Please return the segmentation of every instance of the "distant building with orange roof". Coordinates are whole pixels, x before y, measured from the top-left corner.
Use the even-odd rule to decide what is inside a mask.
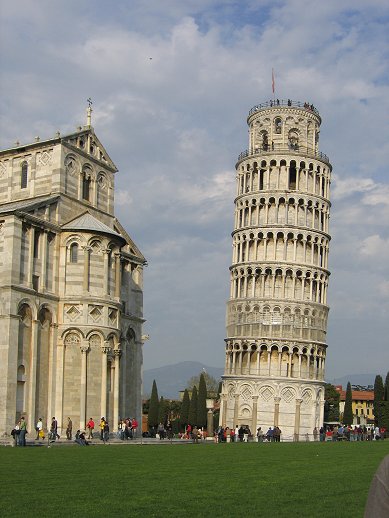
[[[353,424],[369,425],[374,423],[374,391],[364,390],[352,390],[352,402]],[[336,389],[340,394],[340,400],[339,407],[341,419],[343,415],[346,397],[346,392],[341,385],[337,385]]]

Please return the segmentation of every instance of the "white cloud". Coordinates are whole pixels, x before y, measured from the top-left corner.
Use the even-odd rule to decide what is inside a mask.
[[[367,237],[361,242],[360,255],[368,257],[373,257],[377,256],[384,259],[386,266],[389,256],[389,239],[382,239],[379,235],[375,234]]]
[[[380,295],[384,297],[389,298],[389,281],[387,280],[385,280],[380,283],[378,287],[379,293]],[[389,307],[387,312],[389,313]]]
[[[116,190],[115,195],[115,204],[119,206],[125,205],[128,206],[133,204],[133,199],[129,191],[125,190]]]
[[[347,197],[351,196],[356,193],[363,193],[371,191],[376,190],[378,186],[375,183],[371,178],[355,178],[351,177],[342,179],[334,173],[333,177],[332,194],[332,199],[343,199]]]
[[[333,294],[331,316],[337,317],[334,342],[342,335],[342,317],[382,315],[387,301],[387,283],[382,281],[388,254],[389,190],[387,174],[389,95],[387,61],[387,6],[383,0],[331,0],[309,4],[302,0],[258,0],[218,2],[214,0],[169,0],[168,4],[150,0],[145,10],[143,2],[117,0],[114,10],[105,2],[96,0],[94,7],[72,0],[62,4],[43,1],[39,11],[32,0],[3,4],[0,37],[3,44],[1,113],[2,147],[7,147],[17,139],[32,142],[35,135],[50,136],[58,129],[64,134],[85,121],[85,99],[93,97],[93,127],[119,170],[116,179],[115,205],[118,216],[147,258],[145,305],[148,330],[155,340],[152,353],[145,347],[145,367],[168,363],[175,354],[190,357],[193,351],[211,364],[223,365],[224,316],[215,318],[214,310],[224,314],[230,256],[235,190],[234,163],[239,152],[247,147],[246,115],[252,106],[271,97],[271,68],[276,70],[276,96],[314,102],[323,117],[319,146],[333,164],[330,267],[332,274],[328,293]],[[164,296],[175,286],[174,313],[168,325],[159,316],[161,307],[170,312]],[[200,341],[188,315],[196,322],[196,307],[202,307],[202,334]],[[361,349],[363,338],[350,327],[348,340]],[[353,369],[365,368],[366,357],[352,356]],[[192,331],[177,344],[177,328]],[[185,297],[185,308],[180,309],[180,297]],[[206,313],[205,293],[210,316]]]

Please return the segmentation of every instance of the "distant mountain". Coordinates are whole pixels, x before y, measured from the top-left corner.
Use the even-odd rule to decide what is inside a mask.
[[[375,380],[376,374],[352,374],[331,380],[328,380],[328,382],[334,385],[341,385],[345,389],[347,386],[348,381],[353,385],[367,386],[370,385],[374,386],[374,382]]]
[[[184,390],[189,379],[193,376],[199,375],[204,370],[210,375],[219,380],[224,371],[224,368],[212,367],[208,366],[199,362],[191,361],[186,361],[177,364],[151,369],[145,370],[143,378],[143,394],[148,397],[151,393],[153,380],[155,379],[157,385],[159,397],[163,396],[164,398],[175,399],[179,399],[179,390]]]

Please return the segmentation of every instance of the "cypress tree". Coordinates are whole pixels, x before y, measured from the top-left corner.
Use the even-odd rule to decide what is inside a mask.
[[[335,421],[339,421],[339,408],[340,394],[332,384],[325,384],[325,392],[324,399],[325,397],[324,412],[324,421],[327,422]]]
[[[352,383],[348,382],[346,392],[346,396],[344,409],[343,418],[343,424],[350,425],[353,423],[352,401],[352,393],[351,384]]]
[[[197,388],[198,387],[194,386],[192,391],[192,395],[189,408],[188,419],[188,423],[192,425],[192,426],[197,425]]]
[[[389,401],[389,371],[386,376],[385,383],[384,392],[385,390],[384,397],[385,401]]]
[[[375,379],[374,388],[374,410],[375,422],[378,426],[382,426],[382,404],[381,404],[384,399],[384,392],[385,394],[382,377],[378,374]]]
[[[159,400],[157,387],[155,379],[153,382],[149,408],[148,421],[149,428],[153,427],[157,427],[157,426],[159,422],[158,420],[159,416]]]
[[[197,417],[196,422],[197,426],[202,427],[207,427],[207,411],[206,404],[207,392],[207,388],[205,378],[203,372],[200,376],[198,396],[197,407]]]
[[[188,420],[190,401],[189,394],[187,389],[185,389],[182,402],[180,417],[180,425],[182,430],[184,430],[189,421]]]

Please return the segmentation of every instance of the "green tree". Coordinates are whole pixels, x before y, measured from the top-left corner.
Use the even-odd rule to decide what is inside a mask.
[[[352,401],[352,393],[351,384],[352,383],[348,382],[346,390],[345,407],[344,405],[343,420],[342,418],[343,423],[347,425],[351,425],[353,422]]]
[[[382,377],[383,376],[377,375],[375,379],[374,388],[374,411],[375,421],[378,426],[382,426],[382,406],[381,404],[384,399],[384,387]]]
[[[221,398],[222,388],[222,381],[220,381],[218,386],[217,397],[218,402]]]
[[[168,402],[164,400],[163,396],[162,395],[159,401],[158,418],[158,422],[161,423],[165,424],[165,423],[167,420]]]
[[[339,409],[340,393],[336,389],[334,385],[330,384],[325,384],[325,391],[324,420],[326,422],[339,422]]]
[[[389,431],[389,401],[382,401],[381,404],[381,425],[384,429],[385,427],[386,432],[385,436],[388,437]]]
[[[167,418],[172,421],[179,418],[181,413],[182,402],[178,400],[165,400],[165,402],[167,410]]]
[[[194,386],[192,392],[192,396],[190,402],[188,417],[188,423],[192,425],[192,426],[197,425],[197,388],[198,387]]]
[[[189,413],[190,403],[189,393],[187,389],[185,389],[182,402],[180,418],[180,425],[183,430],[184,430],[189,421],[188,420]]]
[[[386,376],[385,382],[384,393],[384,397],[385,401],[389,401],[389,371]]]
[[[208,391],[206,395],[215,399],[218,391],[219,380],[218,380],[209,374],[205,371],[204,371],[198,375],[193,376],[188,380],[187,385],[188,390],[191,391],[194,386],[200,387],[200,379],[202,375],[205,380]]]
[[[207,387],[204,374],[203,373],[200,375],[199,386],[197,405],[197,417],[196,422],[197,426],[202,427],[207,427],[207,409],[206,405],[207,393]]]
[[[148,421],[149,428],[153,427],[157,427],[157,426],[159,422],[159,400],[157,387],[155,379],[153,382],[151,395],[150,400],[149,408]]]

